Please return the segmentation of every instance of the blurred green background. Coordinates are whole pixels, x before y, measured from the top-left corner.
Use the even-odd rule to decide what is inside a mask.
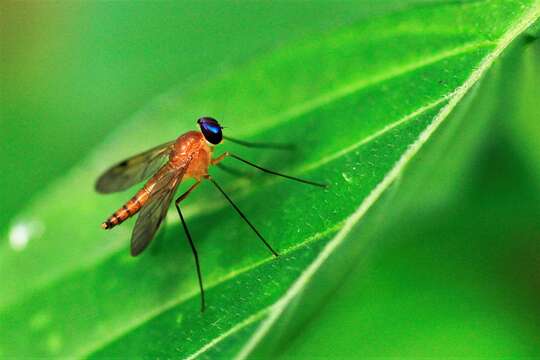
[[[473,136],[474,147],[459,136],[450,137],[460,164],[450,155],[432,160],[452,170],[435,174],[413,168],[412,180],[404,181],[405,196],[395,203],[396,209],[384,212],[385,223],[373,236],[374,245],[343,278],[343,284],[333,289],[315,315],[298,323],[298,336],[289,338],[278,354],[293,357],[414,356],[538,356],[540,284],[540,115],[539,110],[540,52],[537,30],[532,30],[513,47],[490,75],[493,81],[481,90],[499,103],[479,128],[462,127]],[[3,174],[0,178],[0,241],[5,242],[10,225],[26,205],[58,181],[112,133],[155,98],[170,91],[183,92],[275,50],[334,32],[367,18],[397,12],[420,3],[439,3],[435,1],[391,1],[187,2],[3,2],[0,6],[0,159]],[[427,181],[436,184],[423,197],[411,189]],[[474,107],[484,109],[484,100],[475,100]],[[464,177],[455,179],[448,175],[458,173]],[[158,120],[147,129],[161,126]]]

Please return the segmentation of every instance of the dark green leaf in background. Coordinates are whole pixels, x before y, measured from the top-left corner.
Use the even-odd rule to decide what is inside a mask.
[[[296,42],[197,84],[158,98],[131,120],[110,134],[89,157],[42,191],[16,218],[20,231],[31,231],[29,242],[20,246],[2,242],[0,250],[0,319],[0,333],[10,335],[0,340],[0,355],[32,356],[159,357],[279,355],[332,356],[332,344],[338,344],[335,354],[350,355],[351,343],[359,343],[358,352],[370,355],[468,355],[532,353],[510,344],[499,353],[478,341],[478,347],[460,353],[453,342],[442,343],[428,325],[437,318],[434,313],[413,324],[424,324],[426,341],[406,342],[415,330],[393,325],[406,323],[408,311],[404,309],[403,318],[385,318],[366,323],[359,331],[371,331],[371,338],[353,332],[366,317],[392,313],[384,288],[405,293],[415,286],[403,269],[396,275],[374,270],[364,284],[380,295],[380,304],[363,296],[356,309],[356,297],[347,304],[355,324],[344,332],[335,321],[348,318],[339,301],[361,291],[363,268],[345,276],[362,251],[393,236],[392,228],[406,228],[403,237],[381,248],[390,250],[372,259],[392,266],[401,253],[422,265],[422,253],[402,248],[442,229],[466,242],[474,240],[474,233],[465,235],[470,223],[469,213],[486,209],[488,202],[463,197],[463,211],[439,205],[458,189],[470,188],[468,182],[443,181],[446,175],[473,173],[462,163],[474,159],[475,137],[484,139],[490,113],[502,92],[494,85],[478,87],[505,49],[515,43],[515,55],[520,53],[518,38],[540,15],[537,1],[503,1],[453,2],[407,8],[375,17],[303,42]],[[140,150],[172,138],[194,126],[194,120],[203,113],[220,118],[231,136],[262,141],[298,142],[300,151],[288,154],[240,148],[227,144],[215,150],[233,149],[248,159],[293,174],[330,183],[326,191],[256,174],[251,179],[240,179],[212,170],[282,256],[275,261],[208,184],[186,201],[186,214],[201,257],[210,308],[203,314],[198,313],[198,293],[191,255],[176,216],[171,211],[165,228],[140,258],[129,258],[128,242],[132,221],[108,233],[98,229],[101,221],[132,194],[101,197],[92,192],[94,179],[107,165]],[[439,161],[443,152],[457,142],[456,158]],[[417,207],[401,220],[390,209],[394,201],[400,211]],[[439,353],[413,347],[425,344],[442,344]],[[453,328],[446,323],[439,336],[447,336],[464,322]],[[322,333],[327,340],[331,331],[340,335],[334,342],[317,339]],[[330,301],[338,283],[345,284],[335,302]],[[494,342],[497,335],[486,331],[482,339]],[[501,76],[493,70],[489,80],[496,85]],[[422,306],[422,300],[412,297],[409,307]],[[458,249],[442,249],[439,254],[459,254]],[[450,288],[440,296],[447,299],[457,292]],[[426,196],[418,196],[413,190],[421,184]],[[434,271],[438,263],[432,260],[423,266]],[[455,337],[455,342],[467,342],[467,336]],[[418,177],[410,177],[410,162]],[[441,183],[431,188],[428,180]],[[460,129],[471,132],[458,137]],[[307,325],[304,339],[302,323]]]

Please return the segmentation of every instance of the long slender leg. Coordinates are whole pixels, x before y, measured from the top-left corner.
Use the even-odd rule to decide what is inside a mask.
[[[242,218],[251,228],[256,234],[260,239],[272,253],[275,257],[278,257],[278,254],[264,238],[254,226],[232,200],[225,192],[221,187],[212,177],[208,176],[207,178],[211,181],[227,200]]]
[[[283,150],[290,151],[295,150],[296,146],[293,144],[275,143],[264,143],[250,142],[229,137],[230,136],[223,136],[224,139],[238,144],[244,146],[252,148],[265,148],[277,150]]]
[[[238,176],[246,178],[251,178],[252,176],[253,175],[243,171],[241,171],[231,167],[227,166],[222,163],[219,163],[215,165],[222,170],[232,175]]]
[[[181,220],[188,242],[192,250],[195,262],[199,285],[201,297],[201,312],[203,312],[205,308],[205,300],[203,284],[198,255],[198,254],[192,239],[188,228],[182,213],[178,204],[187,197],[200,183],[200,181],[198,181],[189,188],[186,192],[176,199],[175,204],[177,210]]]
[[[286,178],[292,180],[311,185],[325,188],[329,187],[325,184],[319,183],[308,180],[303,179],[280,173],[262,167],[229,152],[226,152],[211,161],[213,165],[217,165],[227,157],[231,157],[236,159],[242,162],[258,169],[266,173]]]

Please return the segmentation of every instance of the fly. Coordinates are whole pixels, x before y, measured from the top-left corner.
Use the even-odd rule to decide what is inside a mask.
[[[208,172],[209,167],[213,165],[221,166],[221,162],[227,158],[232,158],[266,173],[307,184],[324,188],[327,185],[275,172],[257,165],[230,152],[226,152],[216,157],[212,157],[214,146],[222,143],[223,139],[250,147],[288,149],[286,145],[247,142],[223,136],[222,128],[216,119],[209,117],[201,117],[197,122],[201,131],[190,131],[182,135],[175,140],[163,144],[127,159],[112,167],[99,177],[96,183],[96,190],[100,193],[110,193],[122,191],[140,182],[149,178],[143,187],[128,201],[100,225],[104,229],[111,229],[138,213],[139,213],[131,238],[131,256],[137,256],[147,247],[155,235],[166,215],[178,186],[183,180],[194,179],[195,181],[191,187],[174,201],[179,216],[188,242],[194,257],[201,297],[201,312],[205,309],[204,289],[199,260],[196,248],[180,208],[180,203],[205,180],[209,180],[218,190],[274,256],[279,255],[266,240],[216,181]]]

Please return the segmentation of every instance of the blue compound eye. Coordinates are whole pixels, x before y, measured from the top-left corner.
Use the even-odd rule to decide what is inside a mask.
[[[198,119],[197,123],[199,124],[201,130],[206,140],[212,144],[216,145],[221,142],[223,137],[222,133],[222,129],[218,122],[214,119],[210,117],[203,117]]]

